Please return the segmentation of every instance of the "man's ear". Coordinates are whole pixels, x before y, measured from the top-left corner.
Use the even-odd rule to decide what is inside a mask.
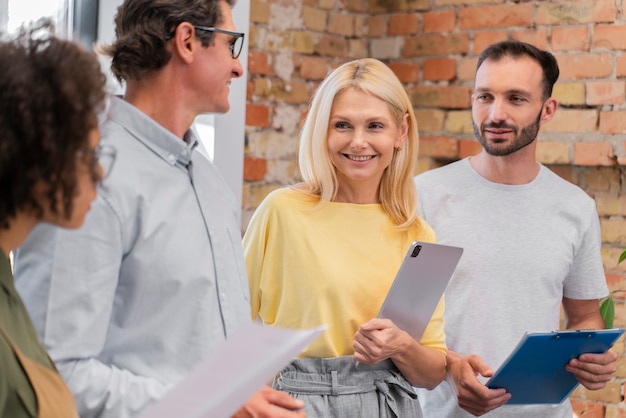
[[[552,119],[558,107],[558,103],[556,99],[551,97],[545,101],[543,105],[542,114],[540,122],[542,124],[546,123]]]
[[[188,22],[183,22],[177,26],[171,41],[172,45],[172,54],[176,55],[183,61],[190,64],[193,60],[195,51],[197,47],[197,43],[195,42],[195,28]]]

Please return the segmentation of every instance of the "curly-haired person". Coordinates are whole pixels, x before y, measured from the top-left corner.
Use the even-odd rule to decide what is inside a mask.
[[[22,29],[15,37],[0,39],[0,188],[2,194],[0,204],[0,416],[56,418],[78,417],[73,397],[38,339],[30,317],[14,286],[9,254],[22,244],[32,230],[42,221],[67,228],[77,228],[82,225],[104,171],[97,158],[102,152],[114,158],[113,150],[99,148],[98,114],[105,108],[105,80],[96,57],[75,43],[55,37],[51,23],[44,21],[29,29]]]

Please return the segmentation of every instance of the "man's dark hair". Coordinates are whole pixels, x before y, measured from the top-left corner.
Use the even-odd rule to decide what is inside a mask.
[[[112,58],[111,68],[112,72],[119,81],[128,80],[138,80],[151,72],[160,70],[172,56],[166,48],[170,33],[181,23],[188,22],[194,25],[207,26],[211,27],[222,23],[223,19],[220,6],[223,1],[233,7],[236,0],[127,0],[118,8],[115,20],[115,41],[110,45],[98,48]],[[208,46],[213,40],[214,33],[206,31],[197,31],[196,34],[204,47]]]
[[[0,229],[7,229],[9,221],[21,211],[30,211],[41,217],[45,208],[57,215],[60,208],[62,215],[69,219],[72,212],[72,203],[77,191],[77,164],[84,164],[77,155],[90,149],[89,135],[98,123],[98,115],[105,107],[105,91],[106,79],[94,54],[85,50],[77,43],[55,37],[53,24],[46,19],[29,28],[22,28],[14,38],[3,37],[0,41],[0,189]],[[44,201],[34,193],[36,185],[45,189]]]
[[[528,43],[517,41],[503,41],[489,46],[482,52],[478,59],[476,70],[480,67],[485,60],[497,61],[504,57],[520,58],[526,56],[536,61],[541,67],[543,71],[543,79],[542,81],[543,87],[542,97],[544,101],[551,96],[553,87],[559,76],[559,67],[556,59],[550,52],[544,51]]]

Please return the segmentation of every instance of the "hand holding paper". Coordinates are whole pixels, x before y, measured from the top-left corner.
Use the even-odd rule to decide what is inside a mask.
[[[146,411],[140,418],[222,418],[231,416],[256,392],[301,351],[323,332],[325,327],[308,330],[289,330],[273,327],[266,327],[257,323],[250,322],[243,325],[220,347],[200,365],[181,383],[173,389],[162,399]]]
[[[273,417],[298,418],[305,418],[306,414],[302,409],[305,403],[292,397],[287,393],[276,390],[268,386],[264,386],[251,397],[231,418],[252,418],[269,415]]]

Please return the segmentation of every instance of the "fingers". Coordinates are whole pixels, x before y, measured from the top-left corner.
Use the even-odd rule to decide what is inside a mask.
[[[388,319],[380,318],[374,318],[364,323],[360,326],[360,330],[365,332],[370,331],[393,327],[394,325],[392,321]]]
[[[268,403],[284,408],[292,410],[301,409],[304,407],[304,402],[300,400],[294,398],[287,393],[265,386],[260,391]]]
[[[512,396],[503,389],[490,389],[483,385],[474,376],[470,379],[460,381],[457,387],[458,394],[457,399],[458,406],[476,416],[482,415],[501,406],[509,400]]]
[[[484,377],[489,377],[493,376],[494,372],[484,361],[480,356],[476,355],[471,355],[467,357],[468,363],[474,371],[478,373]]]
[[[302,409],[305,406],[303,402],[292,397],[288,394],[265,386],[249,399],[244,406],[233,415],[232,418],[301,418],[307,416]]]
[[[353,347],[355,354],[355,360],[370,364],[374,364],[391,357],[396,354],[401,350],[402,343],[405,342],[404,338],[408,335],[395,326],[391,320],[379,318],[375,318],[361,325],[354,338]]]
[[[459,407],[476,416],[481,416],[503,405],[510,399],[511,395],[507,393],[502,389],[498,389],[497,392],[504,392],[503,394],[497,395],[493,394],[493,396],[487,399],[483,399],[478,397],[458,397],[458,403]],[[497,390],[493,390],[494,393]]]
[[[574,374],[577,380],[588,389],[593,390],[601,389],[605,387],[607,382],[611,380],[614,373],[617,369],[615,361],[618,356],[612,348],[605,353],[597,354],[591,353],[583,354],[576,359],[572,359],[566,366],[566,370]]]
[[[483,360],[480,356],[474,355],[459,357],[450,363],[448,371],[449,375],[449,382],[453,385],[457,395],[457,402],[459,407],[476,416],[480,416],[494,409],[499,407],[508,401],[511,396],[505,389],[489,389],[480,382],[477,377],[478,374],[487,377],[492,375],[493,371]]]
[[[382,347],[375,342],[371,340],[367,337],[359,333],[356,334],[355,339],[352,345],[354,352],[354,357],[356,361],[368,364],[374,364],[378,362],[381,355],[383,355],[383,351]]]

